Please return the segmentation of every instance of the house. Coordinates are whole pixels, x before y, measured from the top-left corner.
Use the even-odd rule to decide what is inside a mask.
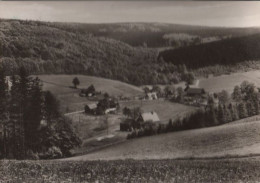
[[[154,100],[158,99],[157,94],[156,92],[150,92],[146,93],[145,99],[150,100]]]
[[[120,106],[119,105],[118,101],[114,98],[105,98],[101,100],[100,99],[97,105],[97,110],[96,110],[98,115],[102,115],[110,113],[115,113]]]
[[[207,93],[205,91],[203,88],[192,88],[188,86],[187,86],[184,91],[185,91],[187,96],[193,97],[197,97],[195,96],[200,97],[202,96]]]
[[[81,89],[80,94],[80,96],[85,97],[83,96],[87,97],[91,97],[97,95],[95,94],[99,94],[100,93],[96,92],[95,87],[92,85],[90,85],[87,89],[85,88]]]
[[[152,111],[153,112],[147,112],[143,113],[138,117],[137,121],[141,122],[140,123],[150,122],[157,123],[155,122],[160,122],[160,120],[156,112]]]
[[[91,103],[93,104],[87,104],[85,107],[85,113],[94,114],[96,114],[97,104],[95,103]]]

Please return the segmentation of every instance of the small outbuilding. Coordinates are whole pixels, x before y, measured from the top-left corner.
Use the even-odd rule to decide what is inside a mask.
[[[146,93],[145,99],[150,100],[154,100],[158,99],[157,94],[156,92],[150,92]]]

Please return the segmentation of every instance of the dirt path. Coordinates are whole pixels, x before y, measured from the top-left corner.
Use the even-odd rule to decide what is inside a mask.
[[[81,110],[79,111],[78,111],[67,113],[64,114],[65,116],[74,114],[83,113],[84,111],[85,110]]]

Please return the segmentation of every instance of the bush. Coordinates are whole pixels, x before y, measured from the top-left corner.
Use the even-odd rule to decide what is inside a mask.
[[[47,159],[54,159],[61,158],[63,155],[60,149],[61,148],[55,147],[57,146],[53,146],[49,148],[45,155]]]

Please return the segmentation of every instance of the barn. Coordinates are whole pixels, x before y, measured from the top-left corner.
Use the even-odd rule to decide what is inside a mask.
[[[95,103],[91,103],[93,104],[87,104],[85,107],[85,113],[92,114],[96,114],[97,104]]]
[[[186,89],[186,92],[187,96],[193,97],[197,96],[201,97],[202,95],[206,94],[205,90],[202,88],[190,88],[190,87]]]

